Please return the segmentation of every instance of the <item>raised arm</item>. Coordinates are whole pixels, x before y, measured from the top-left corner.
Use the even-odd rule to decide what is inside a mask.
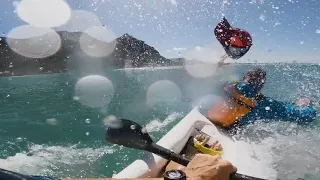
[[[259,118],[264,119],[266,119],[266,121],[275,120],[275,119],[285,121],[295,122],[301,124],[308,123],[313,121],[317,118],[316,117],[317,112],[316,112],[315,108],[310,105],[299,105],[290,103],[286,103],[278,101],[268,97],[264,97],[257,107],[257,111],[258,110],[261,117]]]

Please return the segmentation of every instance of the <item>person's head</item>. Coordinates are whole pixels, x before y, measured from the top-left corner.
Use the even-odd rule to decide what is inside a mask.
[[[250,84],[259,90],[261,90],[263,87],[266,81],[266,72],[263,70],[259,68],[256,69],[250,70],[249,70],[243,78],[243,81],[250,83]]]

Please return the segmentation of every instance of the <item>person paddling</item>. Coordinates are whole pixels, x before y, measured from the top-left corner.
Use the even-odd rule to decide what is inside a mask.
[[[315,120],[317,112],[308,99],[304,98],[297,101],[296,104],[281,102],[265,96],[261,92],[266,82],[266,72],[259,68],[248,71],[241,82],[228,83],[224,88],[225,96],[224,101],[210,108],[208,112],[208,119],[214,123],[226,128],[231,128],[237,125],[243,125],[251,123],[257,120],[271,121],[280,120],[299,123],[300,124],[311,122]]]
[[[229,180],[231,174],[234,174],[238,169],[228,161],[224,160],[219,156],[213,156],[205,154],[196,154],[195,156],[187,166],[181,168],[186,175],[187,179],[198,180]],[[25,175],[0,168],[0,179],[3,180],[58,180],[58,179],[46,176],[31,176]],[[64,179],[59,179],[60,180],[66,180],[71,178],[66,178]],[[172,168],[167,170],[173,170]],[[151,178],[145,178],[148,179],[153,179]],[[137,178],[132,178],[133,180]],[[176,170],[176,168],[173,169]]]

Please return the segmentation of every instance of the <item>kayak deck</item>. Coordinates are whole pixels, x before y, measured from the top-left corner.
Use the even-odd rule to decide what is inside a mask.
[[[60,179],[63,180],[111,180],[115,179],[140,180],[158,180],[163,179],[162,176],[162,174],[166,171],[174,169],[180,169],[185,167],[172,161],[168,161],[164,167],[164,168],[161,169],[158,174],[157,177],[153,178],[148,177],[134,178],[72,178]],[[193,140],[192,142],[193,136],[191,136],[188,141],[185,145],[180,154],[185,156],[186,158],[191,159],[193,158],[196,153],[198,153],[197,149],[193,146]],[[200,134],[200,132],[196,133],[195,131],[193,134],[194,135]]]
[[[219,141],[222,146],[223,150],[222,158],[229,161],[238,168],[238,173],[256,177],[270,179],[276,175],[271,165],[273,159],[269,155],[263,157],[268,161],[266,163],[254,157],[255,151],[250,144],[243,141],[236,140],[222,129],[217,127],[213,124],[195,108],[188,114],[166,134],[157,142],[158,145],[171,150],[176,153],[183,154],[190,160],[199,151],[194,148],[192,143],[189,140],[202,132],[211,137],[212,141]],[[183,168],[184,167],[169,161],[157,155],[145,151],[144,154],[121,171],[113,176],[113,178],[120,179],[144,178],[148,179],[153,178],[161,178],[164,172],[169,169]],[[103,178],[94,178],[86,180],[103,180]],[[79,180],[77,179],[70,179],[73,180]]]

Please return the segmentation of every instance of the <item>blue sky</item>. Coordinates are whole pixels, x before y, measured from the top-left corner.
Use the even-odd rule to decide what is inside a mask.
[[[218,61],[218,59],[223,53],[222,48],[218,43],[213,34],[213,29],[223,15],[228,19],[232,26],[245,29],[251,33],[254,44],[252,48],[240,61],[244,61],[273,62],[291,61],[320,63],[320,1],[316,0],[237,0],[150,0],[67,0],[70,7],[74,10],[83,10],[95,13],[102,23],[104,24],[118,36],[128,33],[144,41],[148,44],[155,47],[161,54],[167,57],[178,57],[178,51],[183,57],[187,53],[194,52],[196,47],[206,47],[212,57],[207,57],[213,61]],[[0,32],[7,33],[13,28],[25,24],[15,13],[15,5],[20,1],[6,0],[1,0],[0,13]]]

